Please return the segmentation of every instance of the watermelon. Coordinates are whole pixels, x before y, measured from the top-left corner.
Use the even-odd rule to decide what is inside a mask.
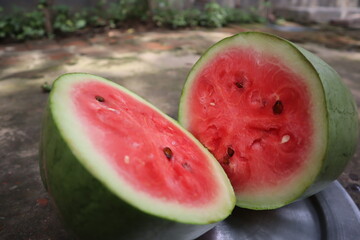
[[[358,139],[358,116],[355,102],[350,92],[342,82],[338,74],[326,63],[308,51],[280,37],[258,32],[244,32],[237,35],[224,39],[213,46],[201,57],[191,70],[184,86],[179,109],[179,122],[197,138],[212,152],[227,173],[235,192],[238,206],[251,209],[271,209],[278,208],[299,199],[305,198],[322,190],[342,172],[346,164],[354,153]]]
[[[40,148],[40,167],[43,182],[64,222],[75,235],[82,239],[194,239],[213,227],[215,223],[227,217],[235,206],[235,196],[230,182],[221,166],[211,154],[188,132],[173,120],[139,97],[119,85],[97,76],[79,73],[61,75],[54,83],[49,98],[43,124]]]

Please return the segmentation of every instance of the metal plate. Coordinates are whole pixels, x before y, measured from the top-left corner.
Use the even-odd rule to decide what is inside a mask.
[[[347,193],[339,183],[336,181],[323,191],[309,198],[294,203],[279,209],[273,210],[258,211],[236,208],[230,217],[216,225],[212,230],[201,236],[198,240],[233,240],[237,239],[246,240],[305,240],[345,240],[360,239],[360,214],[359,210]]]

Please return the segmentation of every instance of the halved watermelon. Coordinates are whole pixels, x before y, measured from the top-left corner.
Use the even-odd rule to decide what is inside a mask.
[[[184,87],[179,110],[179,121],[186,128],[208,148],[222,165],[231,181],[235,191],[238,206],[253,209],[273,209],[318,192],[339,175],[355,150],[358,137],[358,119],[357,110],[353,97],[332,68],[320,59],[304,49],[284,39],[268,34],[256,32],[245,32],[225,39],[214,45],[199,59],[190,72]]]
[[[210,229],[214,223],[228,217],[235,205],[235,196],[230,183],[225,173],[214,157],[190,134],[173,120],[139,97],[120,86],[102,78],[88,74],[75,73],[62,75],[55,81],[50,95],[44,123],[41,141],[41,160],[40,164],[43,181],[65,222],[80,238],[87,239],[193,239]]]

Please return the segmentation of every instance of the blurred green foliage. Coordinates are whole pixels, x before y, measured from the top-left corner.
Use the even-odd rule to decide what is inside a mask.
[[[168,0],[157,0],[157,7],[151,10],[148,1],[138,0],[119,0],[106,6],[106,0],[100,0],[96,6],[75,12],[70,10],[69,6],[53,6],[51,9],[53,15],[52,24],[54,30],[54,34],[74,32],[87,27],[99,27],[116,28],[127,22],[150,22],[159,27],[173,28],[174,29],[188,27],[221,27],[231,23],[244,23],[263,22],[264,20],[253,8],[249,11],[233,8],[225,8],[214,2],[210,2],[205,5],[203,10],[195,9],[176,10],[170,7]],[[9,15],[3,14],[3,10],[0,6],[0,40],[5,39],[24,40],[44,37],[47,34],[45,30],[44,8],[51,7],[46,5],[46,0],[39,0],[37,9],[33,11],[27,12],[18,9],[14,11]]]
[[[7,16],[3,16],[3,10],[0,6],[0,38],[9,38],[18,40],[22,40],[32,38],[39,38],[44,36],[45,32],[43,20],[43,16],[42,12],[38,11],[25,12],[18,10],[20,9],[15,9],[12,15]]]
[[[55,31],[64,32],[73,32],[80,29],[84,28],[88,23],[90,19],[88,17],[88,13],[86,10],[78,12],[72,13],[70,11],[68,7],[66,6],[63,5],[59,6],[55,6],[54,9],[54,16],[53,27]]]
[[[173,29],[184,27],[195,27],[197,26],[214,28],[215,27],[221,27],[231,23],[249,23],[264,22],[265,20],[255,9],[251,9],[246,11],[241,9],[233,8],[227,8],[221,7],[218,3],[214,2],[210,2],[206,4],[203,11],[196,9],[176,10],[172,9],[166,4],[167,0],[159,0],[165,2],[164,4],[160,4],[159,8],[154,10],[152,19],[157,26],[175,28]]]

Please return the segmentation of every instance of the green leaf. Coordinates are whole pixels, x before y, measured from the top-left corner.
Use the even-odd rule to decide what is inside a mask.
[[[75,26],[77,29],[80,29],[85,27],[86,25],[86,20],[84,19],[80,19],[76,21]]]

